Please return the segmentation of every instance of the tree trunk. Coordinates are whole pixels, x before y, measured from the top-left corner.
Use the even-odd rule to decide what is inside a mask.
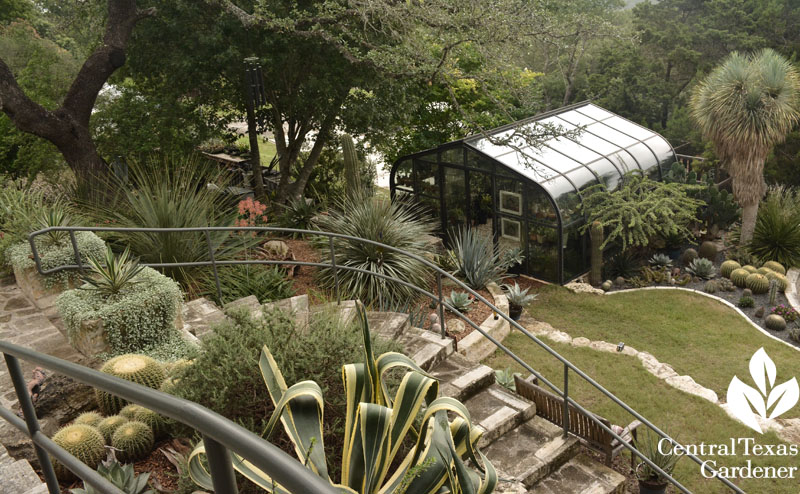
[[[744,245],[749,244],[752,239],[757,216],[759,205],[758,201],[754,203],[742,206],[742,225],[741,230],[740,245]]]

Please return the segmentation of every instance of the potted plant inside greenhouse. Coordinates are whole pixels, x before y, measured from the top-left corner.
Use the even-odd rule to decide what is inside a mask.
[[[672,476],[676,465],[681,456],[675,453],[673,449],[668,447],[662,452],[658,445],[661,437],[653,433],[648,433],[638,436],[635,445],[639,451],[651,461],[655,465],[668,475]],[[667,490],[669,482],[665,477],[656,471],[649,465],[643,461],[638,464],[635,472],[638,481],[640,494],[664,494]]]
[[[529,288],[522,290],[516,281],[513,286],[507,284],[503,285],[507,292],[507,296],[509,304],[509,316],[516,322],[521,316],[524,306],[525,306],[535,300],[538,295],[536,294],[528,294]]]

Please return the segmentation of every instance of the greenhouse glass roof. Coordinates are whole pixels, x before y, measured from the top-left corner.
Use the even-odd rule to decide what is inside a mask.
[[[626,172],[637,170],[654,179],[660,179],[662,171],[667,169],[675,159],[674,150],[664,138],[652,131],[590,103],[580,103],[490,131],[486,134],[465,138],[463,142],[520,174],[538,183],[558,202],[558,198],[567,193],[574,193],[601,182],[613,190]],[[557,127],[567,131],[577,131],[573,137],[560,136],[548,139],[535,148],[522,136],[544,131],[549,127]]]

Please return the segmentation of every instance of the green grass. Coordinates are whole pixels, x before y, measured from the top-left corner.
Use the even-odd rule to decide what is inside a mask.
[[[779,368],[776,384],[800,375],[800,353],[761,334],[733,310],[711,299],[692,293],[673,291],[645,291],[606,296],[575,294],[560,287],[545,287],[540,290],[540,296],[529,308],[530,315],[568,333],[573,337],[583,336],[593,340],[622,341],[638,350],[651,353],[662,362],[670,364],[678,373],[691,375],[697,382],[716,391],[723,401],[730,381],[735,374],[747,383],[751,382],[748,364],[753,353],[763,346]],[[732,438],[755,437],[758,444],[780,444],[781,440],[772,432],[761,436],[727,416],[719,406],[671,387],[646,371],[637,358],[621,354],[612,354],[546,341],[556,350],[617,396],[681,442],[691,444],[728,444]],[[503,343],[552,382],[559,384],[563,379],[563,366],[529,339],[515,331]],[[580,378],[570,379],[570,393],[582,405],[617,424],[627,425],[633,418]],[[685,459],[678,464],[677,475],[694,493],[729,493],[720,482],[703,479],[696,463]],[[797,493],[797,478],[785,480],[744,480],[736,481],[746,492]],[[748,459],[756,466],[797,466],[797,459],[792,457],[745,457],[741,453],[738,457],[704,458],[717,460],[720,466],[743,466]],[[507,367],[522,370],[499,351],[484,362],[498,370]],[[799,409],[795,408],[787,413],[784,418],[797,417]]]
[[[527,309],[532,316],[570,334],[573,338],[582,336],[594,340],[601,340],[613,343],[624,342],[638,350],[651,353],[661,362],[671,365],[679,374],[692,376],[698,383],[713,390],[723,399],[734,374],[746,382],[751,382],[748,364],[751,357],[762,346],[779,367],[776,383],[781,383],[794,376],[800,377],[800,352],[768,337],[754,328],[742,317],[730,308],[712,299],[690,292],[663,290],[638,291],[605,296],[575,294],[561,287],[550,287],[541,288],[539,298]],[[800,417],[800,408],[790,410],[786,416]]]
[[[683,444],[725,444],[736,438],[756,437],[757,444],[782,444],[781,440],[772,432],[759,436],[755,432],[731,419],[718,406],[700,398],[677,390],[646,371],[637,358],[621,354],[602,353],[588,348],[578,348],[545,340],[553,349],[568,359],[621,399]],[[563,381],[563,366],[524,335],[514,331],[503,343],[548,379],[558,385]],[[608,419],[613,423],[625,426],[633,420],[631,416],[583,380],[573,375],[569,387],[570,395],[585,408]],[[720,494],[731,492],[720,481],[702,478],[699,465],[685,458],[678,462],[675,473],[676,478],[692,491],[699,494]],[[747,493],[793,494],[797,493],[797,478],[782,480],[734,480]],[[792,457],[745,457],[741,454],[735,457],[698,456],[705,460],[717,460],[717,466],[743,466],[749,458],[754,466],[797,466],[797,459]],[[497,369],[508,367],[521,372],[520,367],[499,350],[483,362]]]
[[[276,146],[273,142],[269,141],[264,142],[260,136],[258,142],[260,158],[260,162],[262,166],[267,166],[275,155],[277,154]],[[245,135],[238,138],[236,142],[236,146],[242,145],[249,146],[249,137]]]

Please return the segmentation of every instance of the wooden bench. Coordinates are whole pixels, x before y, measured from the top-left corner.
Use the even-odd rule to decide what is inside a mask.
[[[600,426],[586,414],[570,406],[569,411],[569,432],[579,438],[583,444],[604,455],[606,465],[610,466],[614,457],[624,450],[625,446]],[[564,401],[562,397],[544,389],[533,382],[516,375],[515,380],[516,390],[519,395],[535,403],[536,407],[536,414],[558,426],[563,428],[563,405]],[[619,435],[627,442],[635,441],[637,436],[637,428],[642,424],[637,420],[627,426]],[[612,429],[612,424],[606,419],[593,414],[594,418]],[[635,468],[635,456],[631,454],[631,467]]]

